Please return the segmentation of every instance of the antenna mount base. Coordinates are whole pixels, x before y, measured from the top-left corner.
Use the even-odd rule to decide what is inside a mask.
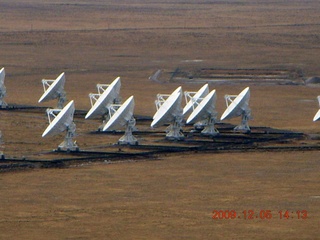
[[[118,144],[121,145],[138,145],[138,142],[136,138],[132,135],[132,131],[136,130],[135,129],[136,120],[132,117],[127,123],[127,128],[126,126],[125,134],[118,140]]]
[[[248,110],[244,112],[243,111],[242,118],[240,125],[236,126],[234,129],[235,132],[250,133],[251,131],[250,126],[249,128],[248,120],[252,119],[251,116],[251,110]]]
[[[67,133],[64,140],[58,147],[58,151],[64,150],[65,151],[79,151],[79,148],[75,141],[73,141],[73,137],[75,136],[75,131],[76,127],[74,123],[70,125],[67,130]]]
[[[185,137],[182,131],[182,120],[183,116],[182,115],[180,116],[176,116],[173,123],[167,128],[167,132],[166,137],[167,140],[183,140]]]

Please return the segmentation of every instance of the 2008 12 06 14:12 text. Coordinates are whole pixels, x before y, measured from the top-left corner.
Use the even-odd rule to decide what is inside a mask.
[[[304,220],[308,218],[308,214],[307,210],[300,210],[294,211],[284,210],[280,210],[275,213],[270,210],[259,210],[261,211],[247,210],[240,211],[232,210],[213,210],[212,214],[212,219],[216,220],[229,219],[244,219],[248,220],[257,219],[275,219],[273,218],[282,219],[300,219]]]

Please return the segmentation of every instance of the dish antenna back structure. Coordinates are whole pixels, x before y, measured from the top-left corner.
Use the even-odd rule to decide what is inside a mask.
[[[315,115],[313,119],[314,123],[316,121],[319,121],[320,119],[320,108],[317,113]],[[319,108],[320,106],[320,94],[317,98],[317,99],[319,103]]]
[[[123,144],[130,145],[137,145],[138,143],[137,139],[132,135],[132,131],[134,130],[136,122],[135,118],[133,116],[135,102],[134,104],[134,96],[130,96],[122,105],[118,105],[114,104],[109,107],[109,110],[110,118],[103,128],[103,131],[115,131],[120,129],[124,127],[126,128],[125,133],[120,139],[119,138],[118,144],[125,145]]]
[[[204,135],[215,136],[219,134],[218,130],[214,127],[214,125],[217,121],[217,112],[215,108],[217,95],[215,90],[212,90],[199,104],[194,110],[191,114],[187,120],[187,124],[199,122],[204,122],[204,128],[201,133]]]
[[[102,124],[99,128],[99,130],[103,130],[104,127],[106,123],[109,119],[110,114],[109,113],[109,109],[111,104],[119,104],[121,100],[120,101],[119,93],[120,95],[121,82],[120,77],[118,77],[110,84],[97,84],[97,87],[98,93],[90,93],[89,96],[91,104],[91,108],[88,112],[85,117],[85,119],[93,118],[97,116],[102,116],[103,120]]]
[[[251,119],[251,110],[249,107],[250,91],[249,87],[247,87],[238,95],[225,95],[225,97],[227,108],[221,117],[221,121],[228,119],[234,118],[240,116],[242,117],[241,124],[235,127],[234,130],[237,131],[248,133],[251,131],[247,121]]]
[[[41,102],[45,102],[51,100],[58,99],[57,109],[62,109],[66,100],[66,92],[64,91],[65,79],[65,74],[63,71],[55,80],[51,80],[43,79],[42,81],[44,92],[44,93],[40,98],[38,102],[41,103]]]
[[[168,126],[167,131],[166,138],[170,140],[180,140],[185,139],[181,129],[182,125],[183,115],[183,111],[181,107],[182,95],[182,88],[178,87],[171,95],[163,94],[158,94],[155,102],[157,111],[153,117],[153,120],[151,124],[152,128],[160,126],[170,122],[169,128]]]
[[[6,88],[4,84],[5,76],[5,70],[3,67],[0,71],[0,107],[3,108],[7,107],[7,103],[3,100],[6,95]]]
[[[75,111],[74,102],[72,99],[63,109],[47,109],[47,113],[49,122],[49,125],[43,133],[42,136],[43,137],[56,135],[62,132],[66,131],[66,135],[64,141],[58,146],[58,150],[74,151],[78,151],[79,149],[76,143],[76,142],[73,141],[73,137],[75,137],[76,126],[74,122],[73,121],[73,116]]]

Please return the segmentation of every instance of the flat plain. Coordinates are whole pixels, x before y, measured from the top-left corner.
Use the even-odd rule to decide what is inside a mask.
[[[75,101],[76,109],[88,111],[90,107],[88,93],[94,92],[96,83],[109,83],[119,75],[122,81],[121,96],[124,100],[134,94],[136,104],[135,115],[152,116],[155,112],[154,100],[157,93],[170,93],[180,84],[184,90],[197,91],[203,83],[169,81],[170,74],[178,68],[190,72],[201,69],[223,69],[227,72],[236,69],[285,69],[300,72],[302,81],[320,74],[319,58],[320,6],[318,1],[249,1],[194,1],[190,0],[84,1],[10,1],[0,0],[0,67],[5,67],[6,73],[7,103],[12,104],[52,107],[56,102],[41,104],[37,102],[43,92],[40,79],[53,79],[65,71],[67,98]],[[0,238],[5,239],[208,239],[318,239],[320,232],[319,151],[257,151],[231,153],[200,153],[160,155],[150,161],[139,161],[124,159],[122,163],[96,162],[75,165],[60,169],[33,169],[22,171],[1,173],[0,178]],[[320,125],[311,121],[319,106],[316,98],[320,92],[318,85],[262,84],[258,82],[249,84],[251,91],[250,105],[254,119],[249,122],[251,126],[263,126],[301,132],[315,137],[320,133]],[[42,139],[41,135],[48,124],[45,112],[1,111],[0,129],[4,140],[3,150],[6,156],[21,158],[41,157],[61,143],[61,135]],[[109,146],[117,141],[118,136],[89,134],[99,125],[99,119],[87,120],[76,116],[78,145],[83,149],[90,149],[94,146]],[[224,94],[238,94],[247,85],[237,82],[225,84],[210,82],[210,89],[217,89],[217,109],[220,117],[225,108]],[[212,219],[214,210],[235,210],[238,214],[236,219]],[[164,83],[149,81],[149,75],[162,68]],[[272,213],[272,219],[261,219],[259,213],[268,210]],[[255,211],[255,219],[244,219],[244,211]],[[291,213],[289,219],[280,218],[279,211]],[[308,211],[307,220],[297,211]],[[320,144],[318,138],[313,138],[312,144]],[[235,125],[239,119],[229,121]]]

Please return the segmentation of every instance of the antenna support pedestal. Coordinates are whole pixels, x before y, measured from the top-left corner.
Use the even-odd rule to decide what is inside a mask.
[[[138,142],[136,138],[132,135],[132,131],[136,130],[135,129],[136,120],[132,117],[127,123],[127,128],[126,126],[125,134],[118,140],[118,144],[121,145],[138,145]]]
[[[195,129],[195,130],[200,131],[202,131],[204,129],[207,124],[207,120],[202,120],[197,122],[193,125]]]
[[[6,102],[2,100],[0,100],[0,108],[6,108],[8,106]]]
[[[0,159],[5,159],[5,157],[2,151],[3,147],[4,148],[2,144],[3,144],[2,136],[2,132],[0,130]]]
[[[6,90],[5,86],[1,86],[3,87],[0,87],[0,108],[5,108],[7,107],[7,103],[3,100],[6,95]]]
[[[201,132],[202,135],[209,136],[215,136],[219,135],[219,131],[214,127],[214,125],[216,122],[216,116],[210,116],[207,121],[207,123],[203,130]]]
[[[60,92],[58,98],[57,108],[59,109],[63,109],[64,105],[64,104],[66,101],[66,93],[64,90]]]
[[[5,155],[2,153],[4,152],[0,150],[0,159],[4,160],[5,159]]]
[[[75,132],[76,126],[74,123],[70,125],[67,130],[67,133],[64,140],[58,147],[58,151],[64,150],[65,151],[79,151],[79,148],[75,141],[73,141],[73,137],[75,136]]]
[[[179,116],[175,118],[173,123],[169,126],[167,130],[166,139],[171,140],[183,140],[185,137],[182,131],[182,127],[181,129],[182,123],[182,116]]]
[[[103,131],[104,127],[106,124],[110,119],[110,115],[107,113],[105,113],[102,117],[102,123],[98,128],[99,133],[101,131]]]
[[[248,124],[248,120],[251,119],[251,111],[249,110],[245,112],[242,115],[242,117],[241,124],[235,127],[234,130],[234,131],[239,132],[246,133],[250,133],[251,131],[251,130]]]

